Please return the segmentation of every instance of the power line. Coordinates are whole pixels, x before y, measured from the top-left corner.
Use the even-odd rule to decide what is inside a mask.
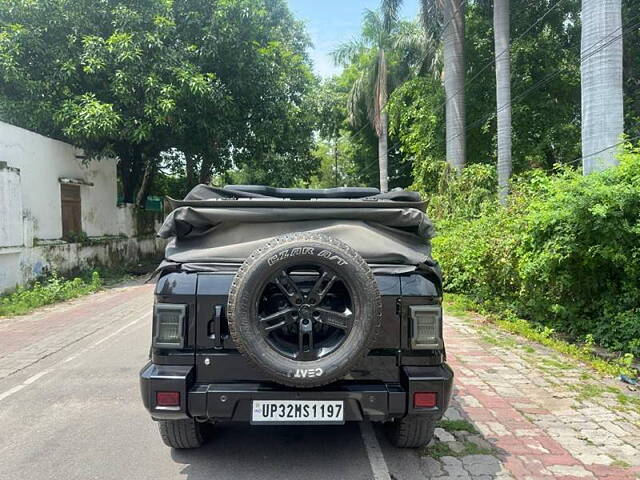
[[[449,100],[465,89],[487,69],[497,61],[497,59],[509,50],[509,48],[505,48],[489,62],[487,63],[467,81],[466,81],[464,85],[450,96],[446,98],[442,104],[438,107],[438,111],[445,106]],[[564,0],[558,0],[539,17],[523,32],[514,39],[511,44],[515,43],[526,35],[550,13]],[[438,41],[438,44],[441,40],[445,29],[453,19],[465,0],[461,0],[451,17],[443,29]],[[492,117],[496,113],[492,112],[490,116],[466,127],[464,131],[465,133],[471,128],[483,123]],[[461,133],[448,140],[449,143],[463,134]],[[504,105],[503,109],[507,107]]]
[[[451,17],[448,20],[443,26],[441,30],[440,34],[436,43],[440,43],[441,42],[443,37],[446,30],[451,23],[454,19],[456,15],[459,11],[462,6],[466,3],[466,0],[460,0],[460,1],[457,6],[452,13]]]
[[[612,148],[617,147],[623,144],[631,142],[635,140],[640,139],[640,134],[630,138],[627,138],[617,143],[604,148],[600,150],[585,156],[581,156],[571,161],[564,163],[566,165],[570,165],[583,160],[600,154]]]
[[[354,138],[362,132],[362,131],[369,125],[365,123],[363,126],[354,133],[345,138],[342,138],[342,140],[350,140]]]
[[[514,97],[511,101],[506,103],[498,108],[485,117],[478,120],[466,126],[463,131],[453,137],[448,141],[452,141],[476,127],[484,123],[494,117],[498,113],[507,108],[528,95],[533,91],[547,84],[555,77],[563,72],[567,67],[563,66],[549,74],[519,94]],[[640,21],[628,26],[619,34],[608,40],[607,38],[619,31],[623,26],[617,28],[603,39],[588,49],[580,58],[581,63],[587,60],[607,47],[620,38],[624,36],[627,32],[640,25]],[[625,142],[621,142],[615,145],[610,146],[601,151],[597,152],[593,155],[601,153]],[[566,164],[570,164],[583,159],[581,157]],[[631,18],[631,22],[640,16],[640,13]],[[599,45],[600,42],[607,40],[606,43]]]
[[[568,66],[562,66],[535,83],[503,105],[499,107],[488,115],[466,126],[463,131],[449,140],[450,141],[454,140],[465,133],[489,120],[498,113],[507,108],[533,91],[547,84],[554,78],[565,70]],[[599,44],[624,27],[622,25],[588,49],[580,58],[581,63],[587,60],[607,47],[620,38],[624,36],[627,32],[640,25],[639,21],[626,28],[619,34],[600,45]],[[479,71],[467,82],[465,82],[465,86],[446,99],[438,108],[442,108],[452,98],[465,88],[485,70],[494,63],[498,57],[505,53],[509,49],[505,49]],[[514,41],[519,40],[564,0],[559,0],[551,7],[522,33]],[[632,141],[640,137],[639,136],[628,139],[608,147],[584,158],[596,155],[616,146],[618,146],[628,141]],[[372,168],[378,167],[378,164],[372,164],[365,172],[370,172]],[[571,164],[584,159],[580,157],[565,164]],[[454,14],[455,14],[465,0],[461,0]],[[631,18],[631,22],[640,16],[640,13]],[[387,149],[387,153],[397,146],[395,145]],[[449,22],[453,19],[453,15]]]
[[[489,120],[498,113],[512,105],[519,100],[525,97],[530,93],[548,83],[555,77],[564,71],[567,67],[563,66],[543,78],[527,89],[516,96],[509,102],[506,103],[485,117],[480,119],[473,123],[466,126],[463,131],[448,140],[450,141],[454,140],[469,131],[469,130],[478,126]],[[606,43],[590,51],[580,58],[580,62],[583,62],[610,45],[612,43],[620,38],[630,30],[640,25],[640,21],[626,28],[623,32],[611,39]]]
[[[470,129],[475,127],[489,120],[498,113],[512,105],[518,100],[525,97],[534,90],[546,84],[556,76],[563,72],[567,66],[563,66],[545,77],[518,95],[509,102],[499,107],[497,110],[492,112],[484,118],[477,121],[469,125],[460,133],[448,140],[450,142],[454,140],[465,133]],[[630,30],[639,25],[639,22],[628,27],[620,34],[611,39],[602,45],[595,44],[580,58],[580,62],[585,61],[617,40]],[[622,26],[617,28],[601,41],[605,40],[623,27]],[[631,21],[639,17],[640,13],[632,17]],[[440,107],[441,108],[446,104],[446,100]]]
[[[450,96],[445,99],[439,109],[443,108],[448,102],[465,89],[489,67],[496,63],[497,59],[510,50],[510,47],[504,49],[490,61],[487,63],[475,74],[459,89]],[[512,41],[511,40],[511,45],[519,40],[530,31],[564,0],[558,0],[555,4],[547,10],[521,34]]]

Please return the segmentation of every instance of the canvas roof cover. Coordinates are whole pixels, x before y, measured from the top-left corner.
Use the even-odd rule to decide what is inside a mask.
[[[438,273],[437,267],[431,258],[430,238],[434,235],[433,225],[424,213],[424,205],[416,192],[397,191],[381,194],[377,189],[361,188],[345,188],[318,190],[298,189],[278,189],[260,186],[229,186],[220,188],[198,185],[182,200],[168,199],[173,209],[158,232],[159,237],[171,239],[166,248],[164,261],[159,268],[192,271],[233,271],[257,248],[274,237],[295,232],[316,232],[338,238],[356,250],[375,271],[393,273],[410,271],[417,268]]]

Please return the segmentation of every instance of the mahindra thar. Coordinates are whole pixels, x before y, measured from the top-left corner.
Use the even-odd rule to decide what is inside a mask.
[[[156,284],[150,359],[139,374],[143,404],[157,423],[164,443],[173,448],[197,448],[215,433],[215,423],[231,421],[262,425],[343,424],[350,421],[384,422],[392,443],[400,447],[418,447],[428,443],[451,398],[453,373],[447,364],[443,337],[442,286],[439,268],[431,258],[429,241],[434,231],[418,194],[399,190],[383,194],[371,188],[291,189],[239,185],[218,188],[199,185],[183,200],[169,199],[172,209],[158,234],[169,240]]]

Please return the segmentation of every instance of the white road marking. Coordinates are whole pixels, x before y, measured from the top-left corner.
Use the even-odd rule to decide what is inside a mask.
[[[26,387],[34,383],[42,377],[55,370],[56,370],[55,366],[71,361],[95,347],[112,338],[118,334],[149,316],[149,313],[145,313],[136,319],[132,321],[96,342],[68,357],[62,361],[57,363],[54,367],[39,372],[26,380],[22,383],[0,394],[0,401],[1,401]]]
[[[23,382],[23,385],[29,385],[33,383],[39,379],[40,378],[49,373],[50,373],[51,369],[46,369],[34,375],[28,379]]]
[[[20,384],[0,394],[0,401],[1,401],[13,394],[21,390],[27,386],[24,384]]]
[[[141,316],[110,334],[94,343],[93,346],[97,346],[111,338],[126,329],[134,325],[148,316],[149,316],[149,313],[146,313]]]
[[[359,423],[361,433],[374,477],[374,480],[392,480],[382,451],[371,424],[368,420]]]

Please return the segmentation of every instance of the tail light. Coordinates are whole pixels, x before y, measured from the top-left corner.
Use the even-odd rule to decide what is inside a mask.
[[[415,392],[414,395],[414,408],[434,408],[437,404],[437,392]]]
[[[153,346],[157,348],[182,348],[184,345],[184,337],[186,310],[186,305],[157,303],[154,307],[154,325]]]
[[[166,392],[160,391],[156,393],[156,405],[160,407],[176,407],[180,406],[180,393],[176,391],[170,391]]]
[[[412,349],[437,349],[442,348],[442,310],[440,305],[415,305],[409,307],[411,320],[411,343]]]

